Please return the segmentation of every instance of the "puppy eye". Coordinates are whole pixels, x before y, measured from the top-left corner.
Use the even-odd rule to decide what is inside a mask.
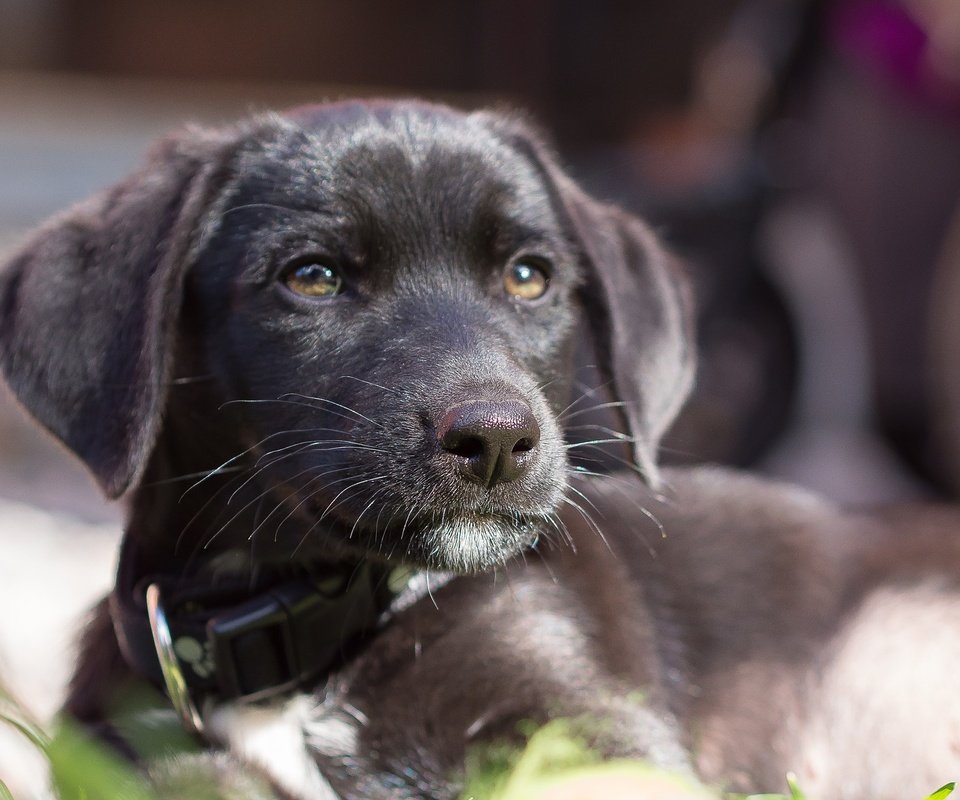
[[[283,271],[280,279],[291,291],[303,296],[313,298],[331,297],[339,293],[342,289],[343,282],[338,272],[333,268],[325,264],[316,262],[294,264]]]
[[[524,258],[513,263],[505,269],[503,282],[507,294],[516,299],[531,301],[541,298],[549,288],[550,277],[547,265],[538,259]]]

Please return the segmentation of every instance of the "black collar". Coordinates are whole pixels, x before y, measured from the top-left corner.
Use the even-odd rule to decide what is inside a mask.
[[[137,547],[128,536],[122,547],[116,587],[110,597],[110,611],[122,655],[132,670],[166,690],[187,728],[202,734],[202,723],[198,710],[208,700],[259,700],[302,687],[313,687],[355,651],[367,633],[371,632],[407,581],[388,566],[367,561],[334,565],[314,571],[251,581],[211,581],[163,574],[145,574],[137,569]]]

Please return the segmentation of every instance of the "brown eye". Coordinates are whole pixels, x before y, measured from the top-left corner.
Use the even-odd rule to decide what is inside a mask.
[[[514,298],[527,301],[531,301],[541,298],[546,292],[549,286],[549,273],[547,267],[535,259],[523,259],[515,262],[506,268],[504,275],[504,287],[508,295]]]
[[[331,297],[339,293],[342,288],[342,280],[336,269],[321,263],[311,262],[301,264],[288,268],[281,276],[282,282],[292,291],[300,295],[313,298]]]

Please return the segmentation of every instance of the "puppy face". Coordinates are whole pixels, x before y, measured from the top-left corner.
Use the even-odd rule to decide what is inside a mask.
[[[514,120],[414,103],[355,103],[307,108],[218,132],[190,132],[160,145],[141,172],[48,225],[6,268],[0,290],[0,364],[25,405],[88,464],[111,496],[138,485],[134,506],[155,502],[158,484],[179,474],[241,468],[240,484],[223,494],[212,492],[204,506],[226,504],[244,487],[267,511],[265,519],[239,517],[241,537],[292,528],[296,550],[314,543],[447,569],[472,571],[498,564],[538,538],[564,497],[567,463],[562,414],[572,401],[573,345],[588,330],[598,371],[622,402],[624,435],[639,465],[653,479],[655,445],[687,392],[691,368],[679,287],[655,241],[639,222],[589,199],[565,177],[536,137]]]
[[[206,366],[222,382],[221,397],[241,401],[243,448],[262,460],[261,482],[282,489],[295,516],[318,535],[339,537],[367,550],[457,570],[490,567],[525,546],[561,502],[567,460],[557,417],[568,397],[569,340],[576,313],[574,291],[581,278],[579,260],[542,180],[529,160],[505,147],[482,124],[404,107],[352,121],[347,136],[335,116],[308,129],[277,121],[252,136],[237,163],[237,179],[220,196],[221,218],[190,272],[186,288],[191,326],[202,327]]]

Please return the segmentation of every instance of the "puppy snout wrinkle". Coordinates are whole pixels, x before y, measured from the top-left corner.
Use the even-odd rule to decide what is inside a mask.
[[[517,400],[476,400],[450,407],[440,419],[436,429],[437,441],[443,453],[453,460],[458,471],[466,479],[485,484],[488,488],[520,478],[528,469],[540,440],[540,429],[532,410],[527,403]]]

